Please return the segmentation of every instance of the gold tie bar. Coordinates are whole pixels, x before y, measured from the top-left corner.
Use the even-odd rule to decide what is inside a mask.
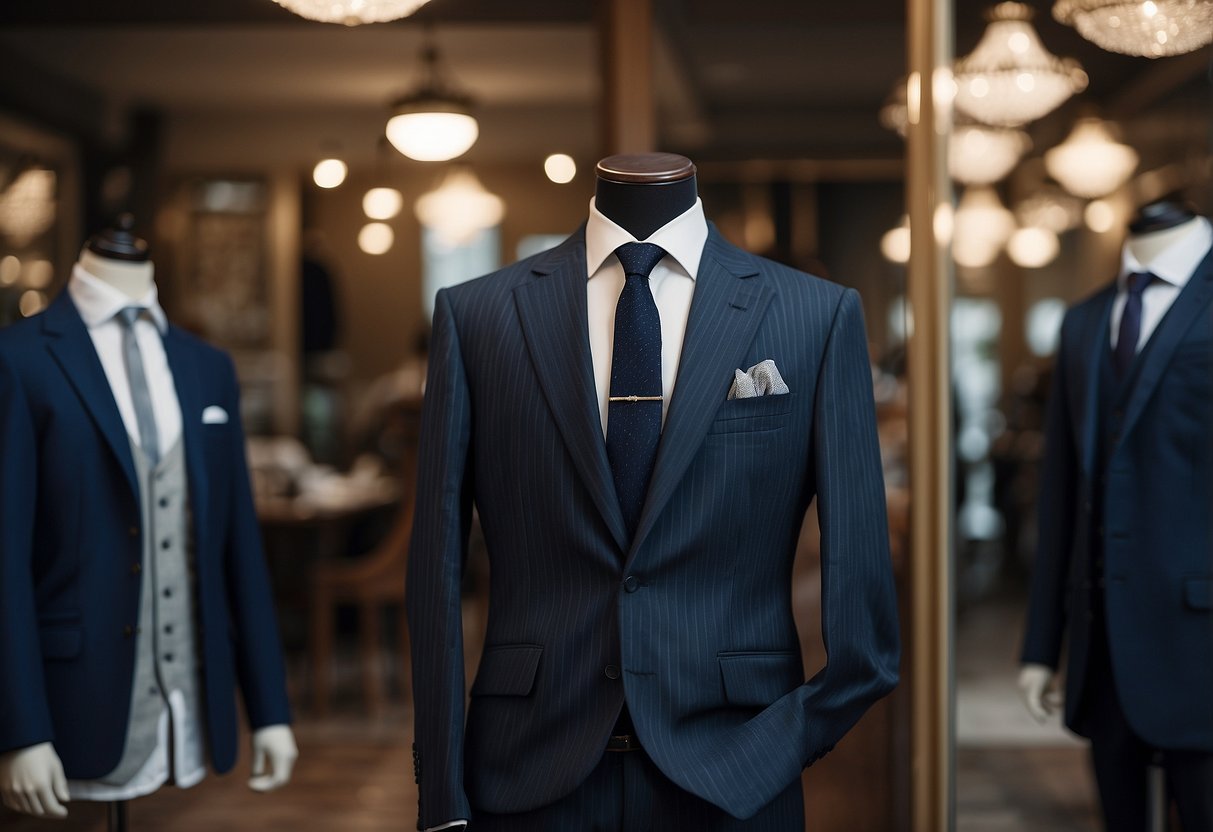
[[[627,402],[650,401],[663,401],[663,396],[644,396],[631,395],[627,396],[608,396],[608,402]]]

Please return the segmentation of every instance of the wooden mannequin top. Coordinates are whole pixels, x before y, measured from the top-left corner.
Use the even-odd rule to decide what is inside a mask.
[[[660,228],[692,207],[697,199],[696,167],[690,160],[680,155],[667,153],[617,155],[604,158],[598,163],[595,205],[600,212],[633,235],[638,240],[645,240]]]
[[[129,214],[122,214],[113,226],[92,236],[83,248],[78,263],[84,271],[110,285],[135,301],[142,301],[153,287],[154,267],[149,258],[148,243],[133,234],[133,217]]]

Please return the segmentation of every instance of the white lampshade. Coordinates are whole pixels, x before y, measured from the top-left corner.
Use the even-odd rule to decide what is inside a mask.
[[[422,224],[432,229],[449,245],[455,246],[467,243],[481,231],[498,225],[504,216],[505,206],[501,198],[487,191],[473,173],[466,169],[456,169],[449,172],[437,188],[419,197],[415,206],[416,215]]]
[[[1129,146],[1116,141],[1105,122],[1095,118],[1079,119],[1066,141],[1045,153],[1045,165],[1048,173],[1074,195],[1088,199],[1102,197],[1112,193],[1127,181],[1138,164],[1138,154]]]
[[[367,217],[374,220],[390,220],[399,214],[403,206],[403,196],[399,190],[387,187],[377,187],[367,191],[363,198],[362,206]]]
[[[955,63],[956,105],[961,111],[986,124],[1010,127],[1020,126],[1051,112],[1068,98],[1086,87],[1087,77],[1076,61],[1056,57],[1045,49],[1031,23],[1032,8],[1017,2],[1001,2],[988,12],[989,24],[975,50]]]
[[[960,125],[955,127],[950,137],[948,159],[950,175],[954,180],[966,184],[989,184],[999,181],[1011,172],[1022,156],[1031,146],[1031,140],[1023,130],[1002,129],[979,125]]]
[[[394,242],[394,233],[391,227],[381,222],[371,222],[363,226],[358,235],[358,245],[363,252],[373,255],[380,255],[386,253],[392,246]]]
[[[331,189],[338,187],[345,181],[348,171],[346,163],[339,159],[329,158],[318,162],[313,170],[313,179],[316,185],[322,188]]]
[[[1056,233],[1048,229],[1031,226],[1024,226],[1015,231],[1007,242],[1007,254],[1014,263],[1025,268],[1041,268],[1054,260],[1060,251],[1060,242]]]
[[[881,240],[881,251],[884,257],[891,262],[902,264],[909,262],[911,239],[908,216],[903,215],[901,223],[897,226],[885,232]]]
[[[462,155],[474,144],[479,134],[478,123],[470,114],[449,109],[422,110],[399,112],[390,118],[386,126],[386,136],[391,143],[401,154],[418,161],[446,161]],[[436,108],[447,106],[439,103]]]
[[[1072,26],[1084,37],[1106,50],[1130,55],[1154,58],[1188,53],[1213,42],[1213,0],[1057,0],[1052,13],[1058,21]]]
[[[960,265],[977,268],[991,264],[1015,229],[1014,215],[1004,207],[996,192],[990,186],[973,186],[965,189],[955,213],[954,230],[952,241],[953,256]]]
[[[426,4],[430,0],[274,0],[277,4],[306,19],[320,22],[341,24],[352,26],[368,23],[386,22],[407,17]]]
[[[1089,228],[1097,233],[1105,233],[1112,230],[1116,226],[1117,216],[1115,209],[1107,200],[1097,199],[1089,203],[1084,210],[1084,221]]]

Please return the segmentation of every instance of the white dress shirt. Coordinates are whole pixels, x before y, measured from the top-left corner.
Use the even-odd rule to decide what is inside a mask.
[[[161,456],[170,451],[182,436],[182,413],[162,340],[163,333],[167,331],[167,317],[158,302],[155,286],[137,303],[118,290],[76,265],[66,289],[80,314],[96,350],[125,427],[133,443],[139,445],[140,436],[122,349],[122,326],[115,316],[121,309],[134,305],[147,307],[149,314],[140,316],[133,326],[141,355],[153,405]],[[196,785],[206,775],[206,749],[201,714],[191,711],[179,689],[168,693],[168,706],[159,719],[157,749],[128,783],[117,786],[96,781],[68,781],[72,800],[109,801],[127,800],[153,793],[170,780],[181,789]]]
[[[652,271],[648,282],[660,316],[662,347],[663,425],[673,393],[697,273],[708,233],[701,200],[652,234],[647,240],[640,241],[600,212],[591,198],[590,212],[585,234],[587,270],[588,332],[603,433],[607,432],[608,406],[612,363],[615,309],[627,278],[614,251],[625,243],[645,242],[659,245],[667,254]]]
[[[1141,326],[1137,349],[1141,349],[1147,342],[1198,266],[1213,246],[1213,226],[1208,219],[1201,217],[1192,230],[1147,263],[1140,263],[1127,246],[1123,249],[1121,269],[1118,278],[1118,288],[1111,315],[1110,339],[1113,350],[1117,345],[1120,323],[1128,296],[1127,278],[1131,273],[1148,272],[1158,277],[1143,291]]]

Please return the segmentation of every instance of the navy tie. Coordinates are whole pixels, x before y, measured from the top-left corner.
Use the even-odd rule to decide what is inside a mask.
[[[648,282],[649,274],[666,253],[661,247],[648,243],[630,243],[619,247],[615,252],[625,272],[626,280],[615,310],[612,368],[609,398],[606,445],[617,494],[630,538],[635,534],[655,461],[661,431],[662,405],[661,331],[659,314]]]
[[[1142,299],[1144,291],[1154,279],[1154,275],[1148,272],[1130,273],[1127,278],[1127,296],[1118,331],[1118,337],[1114,355],[1117,374],[1123,378],[1127,374],[1136,354],[1141,331]]]

